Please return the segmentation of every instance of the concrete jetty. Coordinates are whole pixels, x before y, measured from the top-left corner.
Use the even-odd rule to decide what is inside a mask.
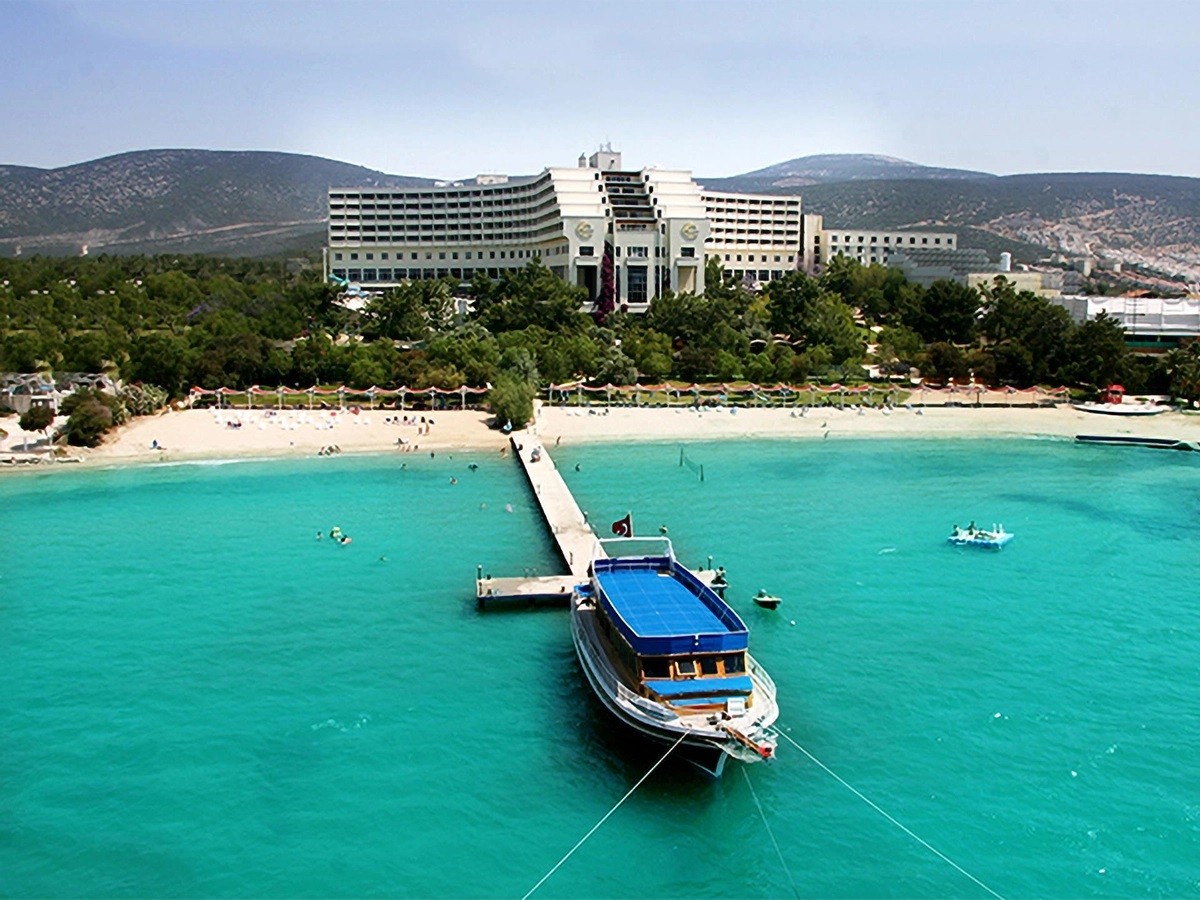
[[[547,529],[568,572],[564,575],[527,574],[515,577],[494,577],[477,568],[476,589],[477,605],[482,609],[491,601],[524,602],[528,605],[567,603],[576,585],[587,581],[589,564],[594,555],[604,554],[590,523],[580,509],[553,460],[536,435],[528,431],[511,437],[512,449],[524,472],[541,511]],[[692,571],[706,584],[710,584],[715,576],[710,557],[709,567]]]

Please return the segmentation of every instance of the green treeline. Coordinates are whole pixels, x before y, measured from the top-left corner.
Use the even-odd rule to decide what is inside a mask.
[[[947,280],[927,289],[907,282],[898,271],[837,258],[818,279],[795,272],[755,293],[723,280],[715,260],[709,263],[705,296],[667,294],[642,316],[615,311],[602,323],[579,311],[585,296],[536,262],[494,281],[479,277],[464,295],[449,281],[407,283],[371,301],[363,314],[350,312],[335,302],[336,288],[322,282],[318,267],[259,260],[188,256],[0,259],[0,371],[106,371],[180,395],[190,388],[331,384],[454,388],[494,384],[501,392],[582,379],[617,385],[673,379],[706,383],[744,379],[758,383],[865,380],[864,363],[893,375],[915,368],[932,382],[971,376],[986,384],[1102,385],[1118,380],[1134,391],[1169,388],[1182,397],[1200,390],[1200,358],[1195,350],[1177,350],[1159,362],[1137,360],[1126,349],[1120,327],[1107,317],[1077,327],[1064,310],[1000,280],[980,293]]]

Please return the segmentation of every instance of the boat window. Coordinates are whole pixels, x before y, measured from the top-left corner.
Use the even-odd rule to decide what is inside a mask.
[[[691,659],[680,659],[675,662],[677,672],[680,677],[695,677],[697,673],[696,662]]]
[[[743,673],[745,669],[744,657],[740,654],[728,655],[724,657],[724,664],[725,674]]]
[[[717,657],[712,656],[700,657],[699,660],[700,670],[703,675],[718,675],[718,661]]]
[[[670,678],[670,664],[668,659],[659,657],[657,658],[650,657],[642,659],[642,666],[643,676],[647,678]]]

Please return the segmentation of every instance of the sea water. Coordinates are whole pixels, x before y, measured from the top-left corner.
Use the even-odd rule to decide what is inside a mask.
[[[80,471],[0,479],[0,736],[0,894],[11,896],[523,896],[659,759],[611,726],[581,680],[562,608],[476,611],[472,593],[477,564],[496,576],[560,570],[531,496],[511,458],[456,453]],[[755,655],[778,682],[781,730],[827,769],[784,739],[771,764],[729,767],[719,782],[667,760],[539,890],[538,896],[987,896],[985,890],[929,848],[1003,896],[1193,895],[1200,892],[1200,618],[1193,571],[1200,554],[1200,461],[1188,454],[1041,441],[834,441],[689,444],[684,467],[677,444],[564,446],[550,449],[598,532],[631,511],[637,534],[668,532],[685,564],[724,564]],[[1002,552],[949,546],[945,536],[970,520],[1017,534]],[[751,604],[760,587],[784,598],[774,613]],[[327,537],[335,524],[353,539],[344,546]]]

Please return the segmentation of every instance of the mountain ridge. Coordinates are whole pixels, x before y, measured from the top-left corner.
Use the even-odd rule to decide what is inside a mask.
[[[397,187],[434,185],[436,179],[392,174],[318,156],[277,151],[137,150],[52,169],[0,164],[0,254],[31,253],[70,255],[87,252],[140,253],[185,252],[256,256],[317,250],[324,242],[329,187]],[[981,246],[993,253],[1006,248],[1027,263],[1052,254],[1094,256],[1144,266],[1190,281],[1200,281],[1200,178],[1128,173],[1036,173],[1005,175],[928,166],[877,154],[821,154],[797,158],[733,176],[695,179],[708,189],[803,195],[805,211],[821,213],[831,227],[943,228],[964,231],[963,246]]]

